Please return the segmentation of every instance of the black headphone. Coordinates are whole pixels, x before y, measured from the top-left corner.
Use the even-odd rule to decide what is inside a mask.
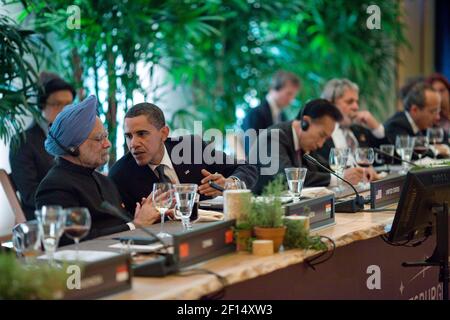
[[[77,157],[80,155],[79,148],[77,147],[66,147],[60,143],[58,139],[52,135],[50,131],[48,133],[49,135],[61,149],[72,156]]]
[[[301,123],[300,123],[302,131],[307,131],[310,125],[310,123],[304,119],[304,112],[306,108],[306,104],[305,106],[302,110],[301,117]]]

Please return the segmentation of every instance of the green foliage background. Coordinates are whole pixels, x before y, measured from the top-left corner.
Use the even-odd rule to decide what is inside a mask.
[[[60,72],[68,79],[73,79],[82,97],[88,81],[93,81],[96,95],[101,91],[107,94],[100,112],[105,113],[111,141],[115,147],[117,129],[117,112],[119,108],[126,110],[133,104],[133,91],[138,90],[145,96],[149,94],[139,81],[139,73],[148,72],[151,80],[154,76],[156,68],[163,68],[169,74],[162,95],[180,86],[184,89],[183,107],[168,120],[172,128],[192,128],[193,119],[203,120],[203,129],[216,128],[222,131],[236,123],[235,108],[249,108],[249,99],[264,97],[270,77],[278,68],[296,72],[303,80],[302,90],[290,112],[291,116],[297,113],[302,104],[309,99],[318,97],[325,82],[333,77],[348,77],[360,85],[362,105],[374,112],[382,120],[395,109],[394,67],[396,63],[396,50],[405,43],[399,1],[381,0],[368,2],[364,0],[203,0],[103,0],[18,1],[12,0],[5,3],[21,2],[25,8],[18,18],[21,22],[31,24],[35,30],[45,34],[55,49],[46,53],[47,67]],[[369,30],[366,26],[367,14],[366,9],[369,4],[378,4],[381,12],[381,30]],[[66,9],[72,4],[80,7],[81,29],[69,29],[66,24],[69,14]],[[99,88],[101,77],[107,77],[107,88]],[[139,69],[139,62],[145,63],[149,69]],[[115,148],[112,148],[111,163],[115,160]]]

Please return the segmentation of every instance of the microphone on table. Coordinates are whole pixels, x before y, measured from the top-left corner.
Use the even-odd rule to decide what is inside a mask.
[[[356,189],[350,182],[336,174],[336,173],[320,163],[318,160],[308,154],[305,153],[303,156],[304,159],[317,165],[331,174],[335,176],[339,179],[343,181],[350,186],[353,190],[355,194],[355,198],[351,199],[351,200],[340,203],[336,203],[335,208],[335,212],[348,212],[353,213],[361,211],[364,209],[364,204],[365,202],[364,197],[362,197]]]
[[[133,264],[133,276],[148,276],[155,277],[165,276],[172,273],[177,272],[178,266],[176,255],[171,253],[168,249],[168,245],[159,237],[148,229],[141,227],[135,228],[141,230],[147,234],[154,238],[163,245],[164,253],[156,251],[155,253],[159,255],[154,259],[149,259],[143,262],[140,262]],[[108,213],[128,223],[133,221],[119,209],[107,201],[103,201],[100,206]]]
[[[107,201],[103,201],[100,206],[102,209],[106,210],[106,212],[124,221],[127,223],[133,223],[133,220],[131,219],[126,215],[119,209],[111,204],[111,203]],[[154,233],[145,228],[141,227],[139,227],[135,229],[137,229],[141,230],[152,238],[156,239],[157,241],[161,243],[166,251],[167,251],[167,244],[159,237]]]
[[[392,155],[377,148],[373,148],[374,151],[376,152],[392,158],[393,159],[406,163],[407,163],[417,168],[419,166],[412,162],[407,160],[402,159],[399,157]]]

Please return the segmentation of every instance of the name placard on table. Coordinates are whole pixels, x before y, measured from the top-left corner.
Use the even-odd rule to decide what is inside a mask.
[[[391,177],[376,181],[370,183],[370,189],[371,209],[376,209],[387,206],[394,203],[398,202],[403,186],[405,178],[405,175],[400,175],[398,176]]]

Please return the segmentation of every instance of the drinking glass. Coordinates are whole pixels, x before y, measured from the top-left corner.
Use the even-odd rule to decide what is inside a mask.
[[[343,177],[344,173],[348,160],[348,159],[350,153],[350,149],[348,148],[331,148],[329,156],[329,164],[331,169],[336,172],[338,176]],[[343,189],[342,182],[339,178],[337,182],[338,183],[337,190],[340,191]]]
[[[395,138],[397,139],[396,140],[395,145],[396,151],[400,156],[402,160],[411,161],[411,159],[415,143],[415,137],[413,137],[406,135],[400,135]],[[402,170],[399,172],[402,174],[406,174],[409,169],[409,166],[407,162],[403,162],[402,165]]]
[[[33,220],[27,222],[18,224],[13,228],[12,233],[12,237],[13,245],[17,255],[24,257],[25,262],[30,262],[39,254],[41,247],[41,235],[39,225],[37,220]]]
[[[195,200],[197,192],[197,188],[198,188],[196,184],[175,184],[174,187],[174,191],[176,202],[177,209],[175,215],[182,220],[183,227],[185,231],[192,229],[192,227],[189,220],[191,215]]]
[[[395,146],[391,144],[383,144],[381,145],[380,146],[380,151],[383,153],[376,153],[376,161],[377,163],[386,165],[386,171],[390,173],[390,167],[393,163],[394,158]]]
[[[64,211],[61,206],[43,206],[40,210],[36,210],[35,213],[39,226],[42,240],[47,257],[50,264],[54,264],[54,254],[58,246],[59,239],[64,231],[65,223],[65,215]]]
[[[443,142],[444,135],[444,131],[443,128],[440,128],[435,127],[431,128],[428,128],[427,131],[427,135],[429,142],[433,144],[434,146]],[[437,159],[437,150],[435,147],[433,151],[434,153],[434,159]]]
[[[365,189],[369,188],[370,186],[366,176],[366,168],[368,168],[373,164],[375,155],[374,152],[373,148],[356,148],[355,153],[355,159],[358,165],[363,168],[363,180],[361,186]]]
[[[233,180],[231,181],[226,181],[224,187],[225,190],[243,190],[247,189],[246,185],[244,181],[237,180]]]
[[[427,136],[417,136],[415,137],[414,150],[414,154],[415,152],[418,156],[419,160],[421,160],[423,156],[428,151],[429,147],[429,140]]]
[[[300,201],[300,198],[304,183],[305,177],[306,177],[307,169],[305,168],[285,168],[285,172],[289,188],[289,190],[293,199],[293,202],[297,202]]]
[[[88,209],[83,207],[72,207],[64,210],[65,212],[65,233],[69,238],[73,239],[75,243],[76,253],[76,261],[79,257],[79,241],[83,238],[88,234],[91,227],[91,217]]]
[[[173,201],[173,185],[170,183],[154,183],[153,186],[152,199],[153,197],[153,203],[155,207],[159,212],[161,216],[161,226],[160,231],[157,235],[161,238],[167,238],[172,236],[164,231],[164,225],[165,215],[168,210],[172,207]]]

